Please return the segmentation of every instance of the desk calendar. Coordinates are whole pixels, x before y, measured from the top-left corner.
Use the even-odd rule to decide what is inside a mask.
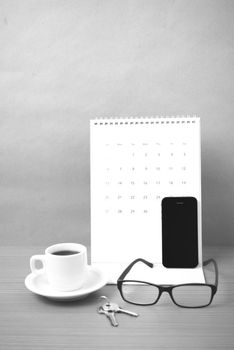
[[[157,268],[157,276],[163,271],[160,281],[165,282],[174,279],[171,275],[171,269],[165,269],[162,265],[161,212],[161,201],[163,197],[172,196],[193,196],[198,200],[199,254],[199,266],[195,269],[182,269],[176,277],[176,283],[188,282],[189,277],[194,282],[204,282],[204,277],[202,271],[201,230],[201,201],[200,138],[200,119],[196,117],[181,117],[163,117],[96,119],[90,121],[91,200],[91,256],[92,264],[100,266],[108,272],[110,282],[114,282],[125,266],[136,258],[141,257],[154,263]],[[176,276],[176,271],[180,269],[173,269],[173,276]]]

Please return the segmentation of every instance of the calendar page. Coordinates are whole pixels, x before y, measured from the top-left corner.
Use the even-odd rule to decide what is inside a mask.
[[[170,196],[194,196],[198,201],[199,255],[199,264],[201,264],[201,191],[200,148],[200,119],[196,117],[186,117],[119,118],[91,120],[90,125],[91,186],[91,257],[92,263],[111,264],[127,264],[136,258],[141,257],[153,262],[162,264],[161,204],[162,198]]]

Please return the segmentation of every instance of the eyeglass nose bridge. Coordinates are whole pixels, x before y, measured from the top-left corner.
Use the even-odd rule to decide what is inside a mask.
[[[160,299],[161,295],[165,292],[166,294],[167,292],[173,301],[172,292],[173,286],[169,286],[168,284],[168,286],[164,285],[165,286],[161,285],[160,287],[160,291],[156,302]]]

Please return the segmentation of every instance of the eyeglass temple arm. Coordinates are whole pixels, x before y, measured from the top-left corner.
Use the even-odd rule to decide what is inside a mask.
[[[123,272],[119,277],[118,280],[123,280],[128,273],[129,273],[132,268],[137,262],[141,262],[152,268],[153,268],[153,263],[149,262],[144,259],[140,258],[139,258],[137,259],[136,259],[131,263],[129,265]]]
[[[132,268],[136,263],[141,262],[152,268],[153,268],[153,263],[147,261],[147,260],[141,258],[137,258],[139,259],[136,259],[131,263],[129,265],[122,273],[119,277],[118,280],[123,280],[128,273],[129,273]],[[215,260],[213,259],[209,259],[203,262],[203,266],[207,266],[208,264],[213,263],[214,264],[215,272],[215,285],[217,289],[218,283],[218,266]]]
[[[217,289],[218,283],[218,266],[215,260],[213,259],[209,259],[203,262],[203,266],[207,266],[208,264],[212,263],[214,264],[215,272],[215,285]]]

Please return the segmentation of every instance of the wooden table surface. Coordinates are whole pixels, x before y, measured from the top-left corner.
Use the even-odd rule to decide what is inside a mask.
[[[43,253],[43,247],[0,247],[0,350],[15,349],[44,349],[67,349],[180,349],[234,349],[234,247],[210,247],[204,249],[204,258],[213,257],[218,261],[220,275],[219,288],[212,305],[202,309],[185,309],[175,306],[170,300],[168,295],[163,295],[158,305],[141,307],[128,304],[122,301],[116,286],[108,285],[84,299],[79,301],[67,302],[56,302],[34,295],[25,288],[24,279],[29,272],[29,257],[34,254]],[[97,314],[96,309],[100,295],[105,295],[125,308],[140,313],[137,319],[126,315],[118,315],[119,327],[111,327],[104,315]]]

